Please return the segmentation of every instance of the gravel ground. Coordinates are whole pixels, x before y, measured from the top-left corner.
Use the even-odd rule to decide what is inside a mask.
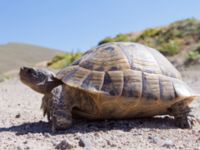
[[[187,149],[200,150],[200,125],[196,124],[193,129],[180,129],[175,127],[173,119],[167,116],[128,120],[120,120],[116,121],[112,120],[106,121],[99,121],[91,122],[84,120],[76,120],[73,127],[65,131],[54,134],[51,133],[50,126],[42,115],[42,111],[40,109],[41,99],[42,95],[38,94],[22,84],[17,78],[0,83],[0,149],[22,150],[27,149],[43,150],[58,149],[153,149],[151,150],[160,149],[180,149],[184,150]],[[195,90],[200,93],[200,77],[199,79],[200,71],[200,65],[196,68],[190,68],[185,71],[182,71],[183,76],[187,83]],[[194,110],[194,115],[200,118],[200,100],[193,102]]]

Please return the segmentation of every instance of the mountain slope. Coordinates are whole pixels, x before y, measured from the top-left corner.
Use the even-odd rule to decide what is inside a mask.
[[[45,61],[51,60],[53,57],[54,56],[64,52],[58,51],[60,50],[51,49],[33,45],[26,44],[12,43],[7,43],[9,44],[1,45],[0,46],[0,74],[4,73],[11,70],[17,69],[22,66],[27,65],[33,65],[40,62]]]

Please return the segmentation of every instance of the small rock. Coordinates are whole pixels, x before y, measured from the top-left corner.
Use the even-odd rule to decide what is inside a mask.
[[[170,140],[165,140],[162,145],[162,147],[170,148],[171,147],[175,146],[174,143]]]
[[[31,149],[32,148],[28,145],[24,148],[27,150]]]
[[[100,137],[100,134],[97,132],[95,132],[94,135],[96,137]]]
[[[73,147],[74,146],[65,140],[63,140],[55,146],[55,148],[61,150],[72,149]]]
[[[177,148],[181,150],[185,148],[183,146],[179,146],[179,147]]]
[[[151,141],[149,142],[156,144],[160,142],[161,141],[160,137],[156,136],[150,136],[147,138]]]
[[[54,145],[52,146],[56,146],[58,143],[57,142],[53,140],[53,141],[50,142]]]
[[[79,142],[79,146],[84,147],[90,147],[91,145],[91,143],[88,139],[84,138],[80,138]]]
[[[50,137],[50,134],[48,133],[44,133],[43,136],[48,137]]]
[[[23,135],[28,133],[25,131],[20,131],[15,134],[17,136]]]
[[[9,141],[13,140],[9,137],[6,139]]]
[[[117,145],[113,143],[110,142],[110,140],[106,140],[108,145],[110,145],[112,147],[116,147]]]
[[[30,133],[27,133],[27,138],[30,139],[34,137],[34,135]]]
[[[141,133],[135,133],[131,134],[134,136],[143,135]]]
[[[194,130],[192,130],[192,134],[195,135],[196,133],[196,131]]]
[[[16,118],[20,118],[21,116],[19,112],[15,117]]]
[[[74,134],[75,138],[76,139],[80,139],[80,138],[82,134],[80,134],[79,132]]]
[[[200,142],[200,137],[199,138],[198,137],[196,141],[197,143]]]
[[[24,146],[22,145],[18,145],[17,148],[17,150],[24,150]]]

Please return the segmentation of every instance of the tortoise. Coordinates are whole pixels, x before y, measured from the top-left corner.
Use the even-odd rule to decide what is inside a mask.
[[[79,117],[93,120],[100,119],[125,119],[139,117],[151,117],[157,115],[170,115],[174,117],[176,125],[181,128],[192,128],[195,118],[190,115],[191,110],[190,103],[198,97],[186,84],[177,70],[161,53],[154,49],[137,43],[125,42],[113,42],[109,43],[103,44],[89,50],[82,55],[80,59],[73,62],[72,64],[61,70],[55,75],[51,72],[46,70],[22,67],[20,71],[20,80],[37,92],[44,94],[42,101],[42,108],[44,113],[52,123],[52,129],[53,131],[66,129],[72,125],[72,119]]]

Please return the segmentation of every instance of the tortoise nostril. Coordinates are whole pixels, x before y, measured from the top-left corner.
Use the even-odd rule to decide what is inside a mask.
[[[33,69],[27,69],[26,72],[30,74],[34,73]]]

